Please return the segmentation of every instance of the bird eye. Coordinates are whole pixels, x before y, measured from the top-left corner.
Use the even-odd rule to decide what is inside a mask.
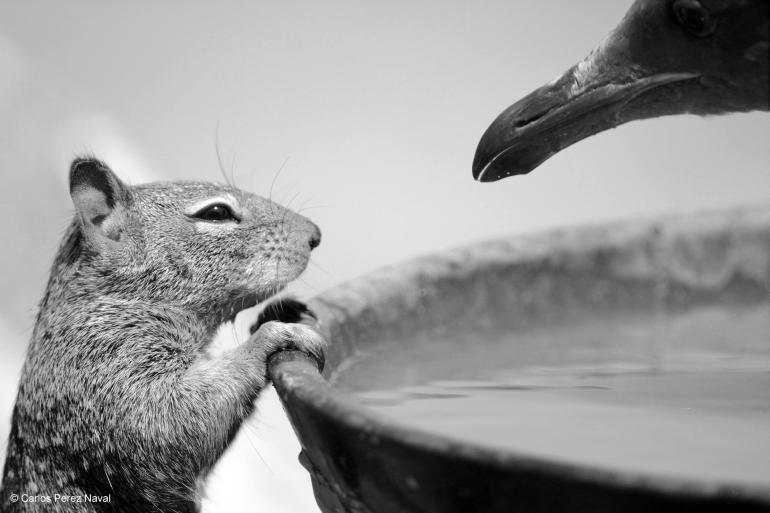
[[[239,222],[240,220],[234,213],[229,205],[218,203],[206,207],[192,215],[194,218],[206,221],[214,222],[233,221]]]
[[[712,17],[708,10],[702,6],[698,0],[674,0],[672,6],[673,16],[680,25],[691,34],[697,37],[704,37],[713,33],[716,28],[716,19]]]

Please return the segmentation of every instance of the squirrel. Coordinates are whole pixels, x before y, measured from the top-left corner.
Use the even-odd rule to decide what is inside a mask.
[[[76,213],[59,247],[38,313],[19,384],[0,492],[0,511],[93,512],[198,512],[205,477],[253,410],[255,399],[267,382],[266,360],[281,349],[298,349],[323,362],[324,340],[312,326],[312,314],[298,300],[271,307],[259,318],[246,342],[216,357],[205,352],[219,327],[244,309],[269,299],[305,270],[312,250],[320,244],[320,230],[311,221],[269,200],[226,185],[201,182],[161,182],[128,186],[104,163],[90,156],[73,160],[68,183]]]

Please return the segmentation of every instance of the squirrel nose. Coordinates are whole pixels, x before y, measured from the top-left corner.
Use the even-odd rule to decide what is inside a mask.
[[[321,232],[319,228],[314,224],[312,224],[314,230],[310,238],[309,243],[310,249],[312,250],[319,246],[321,241]]]

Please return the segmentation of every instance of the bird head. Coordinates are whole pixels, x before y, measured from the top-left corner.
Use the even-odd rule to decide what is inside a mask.
[[[617,27],[584,59],[553,81],[537,89],[502,112],[481,137],[473,163],[473,177],[481,181],[494,181],[509,176],[528,173],[557,152],[587,137],[633,120],[676,114],[709,115],[770,109],[770,43],[770,3],[766,0],[637,0]]]

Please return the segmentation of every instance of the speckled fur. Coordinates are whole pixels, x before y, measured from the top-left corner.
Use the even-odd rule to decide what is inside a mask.
[[[200,484],[253,409],[253,403],[266,380],[266,358],[277,350],[295,344],[317,355],[323,342],[310,327],[273,321],[262,325],[244,344],[216,358],[203,353],[219,326],[241,310],[269,297],[303,272],[319,231],[310,221],[266,199],[227,186],[193,182],[156,183],[130,187],[122,184],[106,165],[93,159],[78,159],[71,170],[88,166],[110,184],[106,190],[90,189],[107,195],[110,213],[99,225],[106,236],[91,234],[79,209],[58,251],[36,321],[18,391],[0,494],[0,511],[75,511],[186,512],[198,510]],[[193,220],[183,213],[192,203],[229,193],[240,207],[241,221],[225,226]],[[110,496],[110,503],[10,503],[11,493],[35,495]]]

